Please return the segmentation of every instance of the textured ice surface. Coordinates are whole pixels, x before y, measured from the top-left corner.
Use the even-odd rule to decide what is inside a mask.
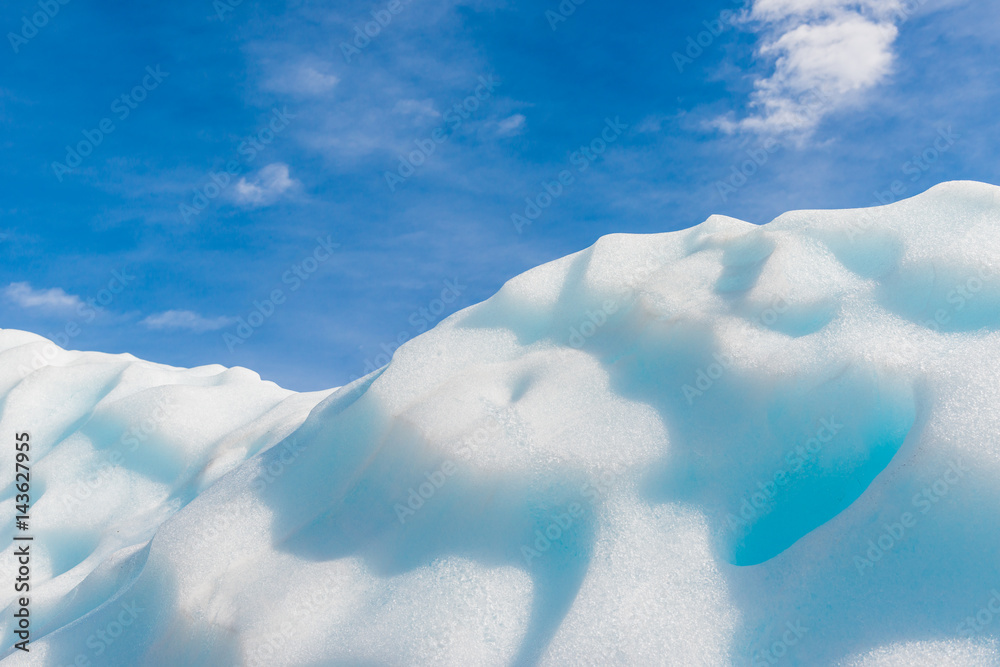
[[[1000,187],[953,182],[892,206],[864,210],[792,212],[760,228],[725,216],[670,234],[606,236],[591,248],[527,272],[482,304],[466,309],[399,349],[389,366],[336,391],[297,396],[238,368],[173,369],[123,356],[59,351],[31,333],[0,330],[0,434],[30,431],[34,448],[33,653],[6,652],[8,664],[289,665],[529,664],[804,665],[1000,665]],[[4,488],[0,530],[12,532],[13,488]],[[13,644],[10,606],[0,619],[4,647]],[[12,581],[13,559],[3,553],[0,581]],[[11,441],[0,449],[3,470],[13,469]],[[5,584],[0,604],[13,601]]]

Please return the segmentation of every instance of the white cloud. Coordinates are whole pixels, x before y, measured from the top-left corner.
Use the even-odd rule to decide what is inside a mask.
[[[512,136],[518,134],[523,130],[526,120],[525,116],[521,114],[515,114],[498,122],[497,134],[501,136]]]
[[[266,206],[273,203],[291,188],[299,184],[295,179],[290,178],[288,165],[281,163],[273,163],[264,167],[249,179],[245,177],[240,179],[235,186],[235,198],[238,203],[245,206],[254,207]]]
[[[899,0],[755,0],[752,7],[752,17],[761,20],[778,21],[793,17],[821,17],[832,12],[855,11],[864,12],[881,19],[887,19],[895,14],[900,18],[905,18],[903,3]]]
[[[152,330],[173,330],[184,329],[199,333],[221,329],[235,322],[234,318],[221,316],[214,318],[207,318],[195,312],[187,310],[171,310],[151,315],[142,320],[140,324]]]
[[[452,35],[468,22],[467,11],[493,12],[497,0],[447,0],[435,3],[406,3],[406,24],[394,22],[372,40],[361,56],[345,60],[338,45],[352,40],[359,17],[319,2],[309,21],[283,22],[282,29],[253,47],[267,86],[286,62],[310,64],[320,71],[338,74],[342,80],[335,90],[336,105],[322,98],[308,98],[296,104],[298,128],[293,139],[328,159],[332,168],[348,172],[363,168],[394,169],[398,156],[414,150],[414,140],[429,138],[436,127],[442,125],[450,137],[460,133],[480,138],[494,135],[497,120],[492,117],[506,93],[507,87],[494,89],[474,114],[463,113],[461,128],[451,128],[443,123],[450,109],[476,93],[480,76],[493,70],[481,50],[468,40],[450,41],[428,40],[428,35]],[[451,151],[435,153],[435,162],[458,161],[465,158],[465,148],[453,145]],[[316,56],[315,34],[327,34],[329,63]],[[329,25],[330,33],[315,33],[317,25]]]
[[[433,100],[429,99],[420,100],[410,99],[404,99],[396,103],[393,110],[394,112],[408,115],[434,117],[438,117],[441,115],[434,107]]]
[[[808,135],[828,113],[856,103],[861,95],[884,81],[892,72],[895,56],[893,47],[898,34],[898,25],[909,18],[911,10],[899,0],[755,0],[747,18],[763,36],[757,51],[759,58],[773,63],[773,71],[768,76],[757,79],[751,101],[753,113],[740,121],[724,120],[718,124],[727,131],[747,130],[764,134],[787,134]]]
[[[322,72],[312,65],[299,65],[294,67],[285,68],[277,72],[266,82],[265,87],[276,92],[289,93],[304,96],[319,96],[328,93],[335,88],[340,81],[338,76]]]
[[[5,298],[23,308],[30,309],[36,309],[54,313],[70,312],[75,311],[84,304],[79,296],[67,294],[62,288],[56,288],[36,290],[27,282],[16,282],[7,286],[3,291]]]

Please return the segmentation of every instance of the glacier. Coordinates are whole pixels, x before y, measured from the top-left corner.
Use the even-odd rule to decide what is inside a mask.
[[[1000,665],[1000,187],[953,181],[896,204],[866,209],[794,211],[761,226],[718,215],[678,233],[604,236],[592,247],[510,279],[493,298],[455,314],[398,349],[389,365],[341,388],[299,395],[244,369],[209,366],[184,370],[120,355],[67,351],[32,333],[0,329],[0,415],[3,470],[14,471],[14,433],[30,432],[32,447],[32,651],[15,650],[14,484],[6,484],[0,503],[3,665],[779,665]]]

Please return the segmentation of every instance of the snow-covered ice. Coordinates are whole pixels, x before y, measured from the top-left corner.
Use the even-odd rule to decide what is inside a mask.
[[[3,654],[10,665],[504,665],[1000,665],[1000,187],[962,182],[943,184],[913,199],[874,209],[791,212],[762,227],[719,215],[680,233],[605,236],[592,247],[517,276],[488,301],[464,310],[399,349],[387,367],[338,390],[296,395],[239,368],[176,369],[120,355],[63,351],[34,334],[0,329],[0,464],[13,471],[13,433],[30,431],[33,456],[32,652],[12,651],[15,561],[9,545],[0,560]],[[0,540],[12,544],[15,489],[7,484],[0,505]]]

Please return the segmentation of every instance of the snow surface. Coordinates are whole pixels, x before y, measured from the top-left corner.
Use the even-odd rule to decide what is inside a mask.
[[[914,199],[875,209],[791,212],[762,227],[717,215],[690,230],[658,235],[616,235],[513,279],[488,301],[460,312],[398,350],[389,366],[340,389],[301,395],[280,389],[249,371],[215,366],[181,370],[118,355],[61,351],[35,334],[0,329],[1,466],[13,471],[13,433],[28,430],[33,442],[33,641],[31,655],[5,648],[5,665],[505,665],[1000,665],[1000,187],[963,182],[941,185]],[[0,538],[10,545],[15,491],[7,484],[0,505]],[[1,585],[3,647],[13,645],[13,591]],[[0,583],[15,578],[11,546],[0,560]]]

